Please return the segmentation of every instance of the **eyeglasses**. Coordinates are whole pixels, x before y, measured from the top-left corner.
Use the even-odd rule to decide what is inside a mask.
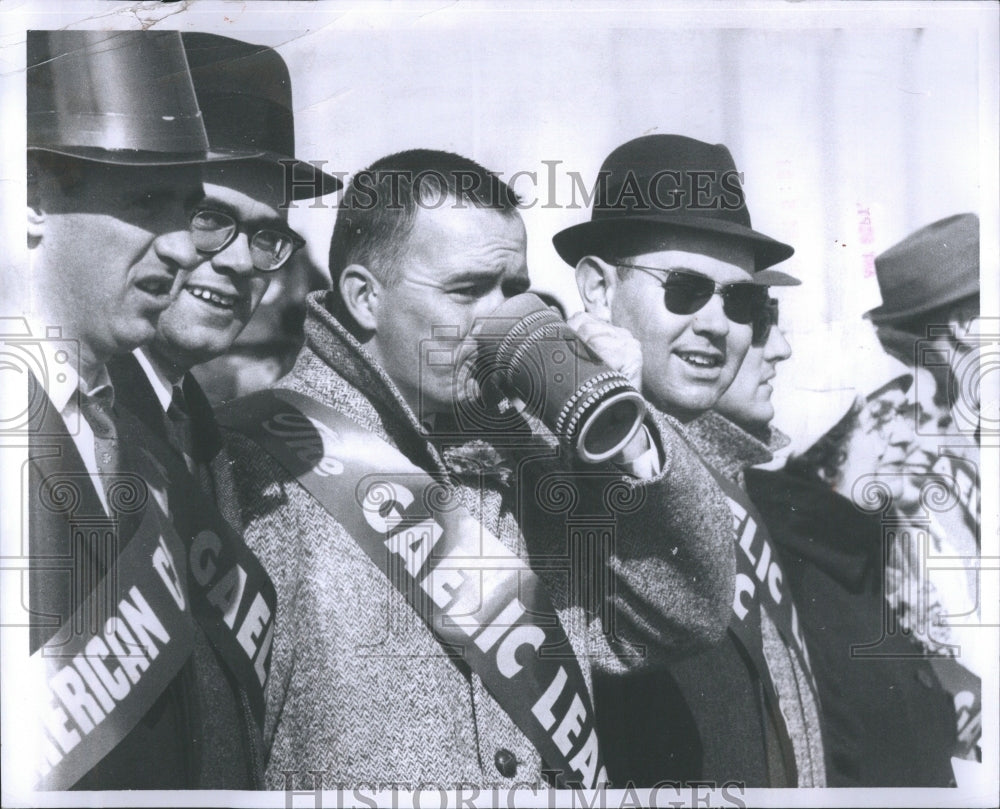
[[[664,269],[631,264],[618,264],[617,266],[641,271],[658,279],[664,288],[664,302],[667,310],[674,314],[683,315],[693,314],[703,308],[716,293],[723,299],[723,311],[728,319],[739,324],[750,324],[762,318],[768,297],[767,287],[749,282],[739,282],[727,284],[719,284],[709,277],[691,272]],[[666,278],[661,277],[665,272]]]
[[[760,313],[753,321],[753,330],[752,345],[756,347],[761,347],[766,344],[772,328],[778,326],[779,315],[778,302],[776,299],[768,297],[765,302]]]
[[[305,245],[305,240],[297,234],[289,230],[278,230],[263,228],[251,232],[245,225],[227,212],[206,208],[199,208],[191,215],[190,229],[195,248],[204,253],[217,253],[230,245],[241,231],[248,234],[251,259],[255,269],[261,272],[268,273],[278,270],[286,263],[295,251]]]
[[[876,399],[868,404],[864,410],[861,419],[862,431],[867,434],[876,433],[885,438],[889,427],[898,420],[906,420],[915,426],[923,426],[931,420],[932,416],[926,413],[918,402],[907,401],[897,404],[881,399]]]

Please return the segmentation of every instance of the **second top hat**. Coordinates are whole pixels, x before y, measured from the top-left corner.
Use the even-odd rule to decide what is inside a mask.
[[[326,195],[341,188],[341,181],[317,168],[312,164],[295,158],[295,137],[291,82],[288,69],[282,57],[272,48],[210,33],[192,32],[183,34],[182,38],[196,93],[212,150],[233,152],[236,156],[253,151],[261,159],[271,163],[280,163],[292,172],[291,197],[296,200]]]

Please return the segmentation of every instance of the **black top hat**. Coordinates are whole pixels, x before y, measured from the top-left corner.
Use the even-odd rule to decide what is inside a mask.
[[[908,319],[979,293],[979,220],[975,214],[965,213],[939,220],[918,230],[875,258],[875,269],[883,303],[864,315],[877,325]]]
[[[199,163],[215,159],[233,159],[233,155],[211,154],[179,33],[166,31],[59,31],[28,31],[27,36],[27,149],[47,151],[104,163],[141,166]]]
[[[792,247],[770,238],[752,229],[739,175],[729,150],[723,145],[713,145],[679,135],[662,134],[637,138],[615,149],[603,163],[597,182],[591,221],[565,229],[553,238],[555,249],[566,262],[574,266],[584,256],[620,253],[623,248],[633,254],[654,249],[657,239],[666,230],[706,232],[737,238],[753,247],[757,271],[789,258],[794,252]],[[791,277],[774,271],[774,283],[786,284]]]
[[[284,59],[271,48],[209,33],[183,33],[182,37],[198,102],[212,150],[233,152],[235,157],[248,152],[256,152],[260,158],[269,162],[290,161],[293,173],[292,199],[306,199],[334,192],[343,186],[339,179],[319,170],[311,164],[294,158],[295,139],[290,77]]]

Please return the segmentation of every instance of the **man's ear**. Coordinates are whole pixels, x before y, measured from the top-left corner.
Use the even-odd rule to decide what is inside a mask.
[[[364,265],[352,264],[344,268],[339,278],[339,290],[346,309],[354,320],[364,331],[373,332],[377,330],[378,295],[381,285],[377,278]]]
[[[28,159],[27,184],[27,236],[29,245],[37,244],[43,235],[46,219],[45,206],[42,201],[43,196],[41,186],[43,181],[41,169],[30,155]]]
[[[27,236],[29,245],[36,244],[43,236],[46,220],[45,212],[39,206],[33,206],[29,203],[26,210],[27,214]]]
[[[618,279],[616,267],[593,255],[580,258],[576,268],[576,277],[578,290],[586,312],[608,322],[611,322],[611,307],[616,290]]]

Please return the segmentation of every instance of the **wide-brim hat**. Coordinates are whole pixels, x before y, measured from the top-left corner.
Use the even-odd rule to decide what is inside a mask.
[[[295,136],[291,84],[288,68],[281,56],[272,48],[209,33],[183,33],[182,38],[194,86],[211,147],[214,151],[231,152],[236,156],[250,152],[257,153],[259,159],[291,170],[293,181],[289,188],[291,198],[297,200],[333,193],[342,187],[341,181],[317,168],[312,164],[295,158]]]
[[[573,266],[584,256],[626,252],[632,255],[653,251],[665,232],[712,233],[740,240],[754,249],[755,270],[760,271],[790,257],[795,249],[753,229],[742,188],[741,179],[729,150],[722,144],[714,145],[679,135],[662,134],[641,137],[628,142],[614,150],[603,163],[597,179],[591,220],[565,229],[553,237],[553,245],[564,261]]]
[[[865,313],[865,317],[877,325],[891,323],[915,317],[979,293],[979,220],[975,214],[965,213],[943,219],[921,228],[875,258],[875,269],[883,304]]]
[[[95,162],[129,166],[152,166],[194,164],[234,158],[234,154],[211,152],[179,32],[161,31],[36,31],[27,32],[26,107],[28,149],[51,152]]]

